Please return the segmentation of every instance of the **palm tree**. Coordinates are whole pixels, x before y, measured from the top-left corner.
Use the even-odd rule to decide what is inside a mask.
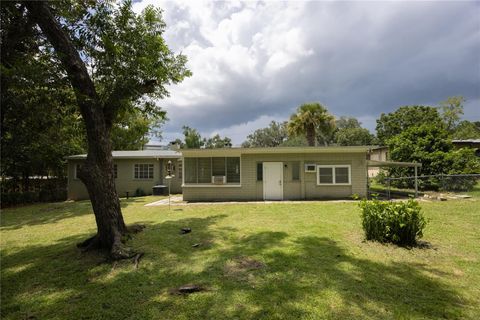
[[[289,135],[293,136],[305,134],[308,142],[308,146],[316,146],[317,136],[326,137],[332,133],[335,127],[335,120],[333,115],[329,114],[327,109],[318,103],[306,103],[297,108],[297,112],[291,115],[288,125],[288,131]],[[327,139],[323,138],[324,146],[328,146]]]

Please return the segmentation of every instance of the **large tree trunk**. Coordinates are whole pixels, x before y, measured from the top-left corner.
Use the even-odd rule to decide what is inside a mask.
[[[40,27],[54,48],[66,71],[75,93],[78,105],[86,126],[88,149],[87,159],[79,173],[79,177],[86,187],[89,194],[95,216],[97,227],[97,234],[79,245],[85,249],[107,249],[113,259],[129,258],[135,254],[122,244],[122,238],[128,231],[124,223],[119,200],[115,187],[111,149],[110,131],[114,112],[101,103],[93,83],[82,60],[68,35],[62,28],[51,12],[47,3],[42,1],[24,2],[34,20]]]
[[[92,238],[82,244],[85,249],[95,248],[108,249],[113,259],[117,259],[132,256],[130,252],[124,248],[121,241],[123,236],[127,231],[121,211],[119,199],[116,191],[113,170],[113,160],[111,154],[111,146],[109,133],[107,128],[102,133],[97,130],[92,130],[87,127],[89,152],[86,160],[79,173],[79,178],[85,185],[89,194],[95,216],[97,227],[97,234]]]

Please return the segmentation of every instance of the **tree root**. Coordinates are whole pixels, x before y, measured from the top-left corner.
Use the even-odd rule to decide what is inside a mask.
[[[144,253],[142,252],[137,254],[136,254],[134,258],[134,261],[135,269],[138,269],[139,262],[142,257],[143,257]]]
[[[145,227],[145,225],[137,224],[133,224],[135,225],[128,226],[124,234],[117,233],[115,234],[113,243],[109,251],[109,260],[114,261],[125,259],[130,259],[135,257],[135,268],[138,268],[138,264],[140,259],[144,253],[140,253],[136,252],[131,248],[125,245],[126,241],[131,238],[131,235],[141,232]],[[78,249],[79,248],[84,252],[90,251],[92,250],[107,249],[101,242],[98,234],[89,238],[82,242],[77,244]]]
[[[77,244],[77,248],[79,248],[84,252],[92,250],[100,249],[101,248],[99,239],[98,235],[95,235],[91,237],[82,242]]]
[[[134,234],[138,233],[142,231],[146,228],[146,226],[142,224],[132,224],[134,225],[127,226],[127,232],[130,233]]]

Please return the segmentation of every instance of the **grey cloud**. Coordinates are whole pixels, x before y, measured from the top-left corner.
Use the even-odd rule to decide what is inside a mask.
[[[327,105],[333,114],[376,118],[383,112],[390,112],[403,105],[414,104],[435,104],[449,96],[462,94],[468,101],[465,107],[466,118],[479,117],[480,85],[480,9],[476,3],[463,2],[381,3],[329,3],[309,2],[304,16],[291,27],[299,27],[306,39],[307,48],[312,50],[313,54],[301,58],[283,69],[272,77],[253,78],[248,73],[242,74],[233,71],[232,66],[218,63],[226,81],[208,90],[221,98],[219,103],[212,104],[201,101],[192,101],[188,108],[177,108],[173,102],[167,109],[171,120],[166,127],[167,132],[179,132],[182,125],[187,123],[205,133],[254,120],[263,115],[288,117],[299,104],[308,101],[320,101]],[[197,31],[200,26],[189,19],[189,12],[174,7],[165,12],[168,22],[187,21],[192,27],[174,34],[178,42],[172,48],[180,48],[194,41],[205,47],[213,45]],[[246,32],[242,33],[241,42],[247,46],[251,45],[255,27],[261,28],[261,23],[244,27]],[[218,22],[235,12],[242,11],[243,7],[220,11],[212,15]],[[262,53],[257,56],[259,62],[257,73],[261,75],[268,58]],[[368,129],[373,129],[374,122],[370,121]],[[368,11],[379,11],[378,17]]]

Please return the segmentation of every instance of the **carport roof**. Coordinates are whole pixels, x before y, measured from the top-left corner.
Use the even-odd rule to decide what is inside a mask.
[[[387,161],[367,160],[367,166],[372,167],[422,167],[422,163],[410,162],[403,162]]]

